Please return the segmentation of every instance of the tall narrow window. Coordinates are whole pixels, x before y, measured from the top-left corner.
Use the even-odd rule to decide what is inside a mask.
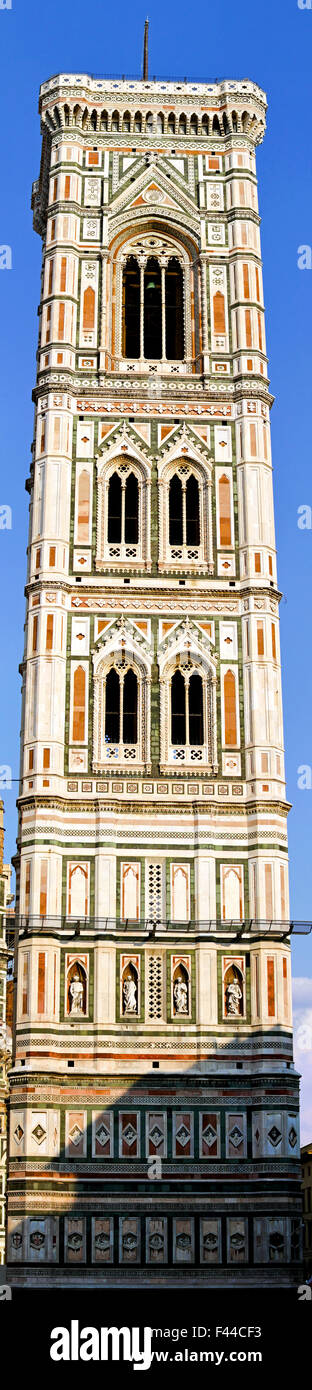
[[[213,297],[214,330],[214,334],[220,334],[224,335],[226,331],[225,316],[225,302],[224,295],[218,290]]]
[[[105,724],[105,737],[111,742],[119,742],[120,716],[120,685],[118,673],[112,668],[108,673],[106,681],[106,701]]]
[[[45,953],[39,951],[38,960],[38,983],[37,1006],[38,1013],[44,1013],[45,1009],[45,994],[46,972],[46,958]],[[41,915],[45,915],[42,911]]]
[[[162,300],[160,267],[156,258],[149,258],[144,273],[144,357],[150,360],[162,359]]]
[[[219,481],[219,514],[220,536],[220,546],[230,546],[232,542],[231,527],[231,506],[230,483],[229,479],[226,475],[222,475]]]
[[[71,199],[70,198],[70,175],[66,175],[65,178],[64,194],[65,200]]]
[[[189,685],[189,743],[195,745],[203,745],[203,689],[201,676],[195,673],[191,675]]]
[[[250,297],[249,272],[248,265],[244,263],[243,266],[243,275],[244,297],[245,299],[249,299]]]
[[[275,980],[274,957],[267,957],[267,988],[268,1010],[268,1017],[274,1017],[275,1013]]]
[[[48,280],[48,288],[47,292],[49,295],[52,294],[53,282],[54,260],[50,259],[49,263]]]
[[[252,341],[251,318],[251,314],[250,310],[245,310],[245,321],[246,343],[246,347],[251,348],[252,346]]]
[[[181,672],[177,670],[172,677],[171,688],[171,740],[173,745],[186,743],[186,720],[185,697],[185,683]]]
[[[66,257],[62,257],[61,261],[60,280],[60,293],[66,293],[66,280],[67,262]]]
[[[95,320],[95,293],[91,286],[88,286],[84,293],[83,302],[83,330],[94,330]]]
[[[129,358],[138,358],[140,355],[140,273],[138,263],[134,257],[129,257],[123,272],[123,355]]]
[[[186,545],[199,545],[200,541],[199,503],[199,489],[197,480],[192,473],[187,481],[186,488]]]
[[[171,258],[166,270],[165,283],[166,332],[166,357],[170,360],[182,360],[184,353],[183,316],[183,275],[181,266],[176,258]]]
[[[25,872],[25,914],[28,915],[30,906],[30,898],[31,876],[31,861],[26,861]]]
[[[138,484],[137,479],[132,472],[126,480],[125,497],[125,533],[124,537],[125,543],[138,544]]]
[[[86,675],[83,668],[79,665],[74,672],[73,687],[73,742],[83,742],[85,735],[85,714],[86,692]]]
[[[24,1016],[28,1014],[29,998],[29,952],[23,954],[23,965],[22,988],[22,1015]]]
[[[183,523],[182,500],[182,485],[180,479],[174,474],[170,481],[169,490],[169,541],[170,545],[179,545],[183,543]]]
[[[79,544],[88,543],[89,537],[90,507],[90,476],[87,470],[82,470],[79,476],[78,487],[78,508],[77,531],[77,540]]]
[[[54,619],[53,614],[47,614],[46,635],[46,652],[52,651],[53,647],[53,639]]]
[[[109,482],[108,497],[108,543],[113,544],[119,544],[121,541],[121,509],[122,487],[121,480],[118,474],[114,473],[111,477]]]
[[[123,743],[137,743],[137,678],[135,672],[130,669],[126,673],[124,681],[123,692]]]
[[[229,670],[225,673],[224,680],[224,722],[225,746],[234,746],[237,742],[236,702],[236,685],[234,673]]]

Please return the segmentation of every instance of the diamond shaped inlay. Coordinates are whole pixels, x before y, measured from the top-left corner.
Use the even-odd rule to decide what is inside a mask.
[[[203,1131],[202,1135],[203,1141],[204,1139],[206,1145],[210,1148],[215,1143],[217,1136],[217,1132],[210,1123]]]
[[[297,1133],[294,1127],[295,1126],[292,1126],[289,1131],[289,1136],[288,1136],[290,1145],[293,1149],[295,1147],[297,1140]]]
[[[23,1139],[24,1131],[20,1124],[18,1124],[15,1130],[14,1135],[15,1138],[18,1144],[19,1142],[20,1144],[22,1137]]]
[[[82,1135],[82,1131],[76,1123],[69,1132],[69,1137],[71,1142],[76,1146],[78,1145],[81,1139]]]
[[[46,1132],[39,1122],[38,1125],[33,1129],[32,1134],[39,1146],[42,1143],[46,1136]]]
[[[128,1147],[131,1147],[134,1143],[137,1137],[136,1131],[133,1126],[129,1123],[123,1132],[123,1137]]]
[[[243,1133],[236,1124],[230,1132],[229,1136],[231,1144],[236,1148],[240,1146],[243,1140]]]
[[[282,1136],[280,1130],[274,1125],[268,1133],[268,1137],[273,1147],[277,1147],[277,1146],[281,1141]]]
[[[184,1148],[189,1141],[190,1137],[190,1131],[183,1123],[179,1128],[176,1133],[176,1137],[179,1143]]]
[[[163,1134],[160,1128],[155,1124],[150,1132],[150,1138],[154,1146],[154,1147],[158,1148],[161,1143],[162,1143],[163,1139]]]
[[[110,1135],[109,1131],[103,1122],[96,1131],[96,1138],[100,1145],[104,1147],[110,1139]]]

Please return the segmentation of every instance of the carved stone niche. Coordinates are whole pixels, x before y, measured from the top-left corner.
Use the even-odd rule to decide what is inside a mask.
[[[225,1018],[237,1019],[245,1017],[245,979],[243,963],[244,962],[233,960],[224,962],[223,979],[223,990],[224,994],[223,1003],[223,1014]]]
[[[87,984],[88,980],[87,965],[87,959],[76,956],[68,958],[67,969],[66,1010],[68,1016],[73,1020],[81,1017],[85,1017],[87,1013]]]
[[[173,957],[172,984],[172,1009],[173,1017],[177,1019],[189,1017],[191,1004],[190,997],[190,974],[189,963],[181,959],[177,960]]]
[[[121,984],[121,1013],[123,1017],[131,1019],[138,1016],[139,1012],[139,961],[138,957],[122,957]]]

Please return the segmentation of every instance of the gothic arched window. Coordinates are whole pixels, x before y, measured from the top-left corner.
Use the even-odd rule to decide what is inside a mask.
[[[184,353],[183,314],[183,275],[181,266],[177,258],[171,258],[166,269],[165,284],[166,335],[166,357],[170,360],[182,360]]]
[[[125,357],[132,358],[138,358],[140,355],[140,273],[138,263],[134,257],[129,257],[124,270],[123,281],[123,353]]]
[[[109,744],[122,745],[137,744],[138,734],[138,686],[136,672],[130,667],[117,671],[113,666],[109,671],[106,678],[105,705],[105,741]]]
[[[107,538],[108,544],[119,545],[137,545],[139,537],[139,498],[138,481],[133,472],[129,473],[124,483],[118,472],[114,472],[109,480],[108,491],[108,507]]]
[[[204,741],[203,732],[203,688],[201,676],[194,672],[190,677],[189,686],[189,743],[195,745],[202,745]]]
[[[122,352],[124,357],[132,359],[182,361],[184,356],[184,288],[183,269],[178,256],[169,256],[164,247],[163,257],[150,256],[139,261],[135,255],[129,255],[124,266],[122,285]]]
[[[199,488],[197,480],[193,474],[189,475],[184,487],[180,478],[175,473],[170,480],[169,489],[169,545],[200,546],[200,515]]]
[[[144,354],[147,359],[161,359],[162,355],[162,292],[160,267],[156,258],[149,258],[144,272]]]
[[[199,747],[203,745],[204,739],[203,693],[203,686],[202,677],[196,672],[192,672],[188,680],[186,680],[179,668],[173,675],[171,683],[171,741],[173,745],[191,745]]]
[[[105,738],[110,742],[119,742],[120,722],[120,686],[119,675],[113,667],[108,673],[106,681],[106,697],[105,720]]]
[[[171,741],[173,745],[181,744],[185,744],[186,740],[185,694],[185,683],[181,672],[177,670],[172,677],[171,688]]]
[[[170,545],[181,545],[183,542],[183,521],[182,498],[182,485],[181,481],[175,473],[170,480],[169,489],[169,541]]]
[[[109,544],[119,544],[121,541],[121,524],[122,502],[122,487],[120,475],[115,473],[110,477],[108,492],[108,529],[107,536]]]
[[[125,493],[125,510],[124,537],[125,543],[138,544],[138,480],[131,471],[126,480]]]
[[[200,527],[199,504],[199,489],[197,480],[192,473],[187,480],[185,496],[186,502],[186,545],[200,545]]]
[[[179,118],[179,133],[184,134],[186,134],[187,127],[186,114],[182,113]]]

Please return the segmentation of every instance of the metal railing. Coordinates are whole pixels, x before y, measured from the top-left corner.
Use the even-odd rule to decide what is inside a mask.
[[[169,918],[158,918],[122,919],[114,917],[83,916],[79,918],[64,915],[44,916],[23,914],[4,918],[7,940],[12,938],[15,933],[26,935],[55,932],[64,935],[75,936],[95,932],[99,935],[106,934],[143,933],[151,938],[164,933],[182,934],[186,933],[203,936],[209,936],[217,934],[256,937],[254,936],[285,937],[292,935],[309,935],[312,930],[312,921],[245,918],[241,921],[236,919],[219,919],[173,921]]]

